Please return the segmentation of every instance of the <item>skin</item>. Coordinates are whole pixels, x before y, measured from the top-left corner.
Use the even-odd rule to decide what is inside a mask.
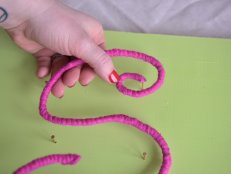
[[[84,86],[88,85],[94,78],[96,74],[110,84],[109,77],[114,68],[111,58],[104,52],[105,44],[104,32],[101,24],[93,18],[68,7],[56,0],[37,0],[39,1],[14,0],[15,3],[19,2],[19,4],[27,4],[27,10],[18,10],[19,7],[14,10],[9,1],[13,0],[0,0],[0,6],[4,5],[4,7],[9,14],[9,18],[0,24],[7,32],[17,45],[26,51],[34,55],[37,61],[37,75],[39,78],[43,78],[50,74],[52,75],[61,67],[70,61],[69,56],[74,56],[80,58],[86,62],[86,64],[80,67],[75,68],[65,73],[60,80],[56,83],[52,89],[52,94],[57,97],[62,98],[64,95],[65,86],[72,87],[79,83]],[[59,58],[53,59],[52,57],[56,52],[66,56],[59,56]],[[25,11],[23,14],[20,12]]]

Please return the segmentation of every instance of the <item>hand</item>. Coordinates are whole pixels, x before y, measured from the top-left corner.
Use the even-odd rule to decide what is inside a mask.
[[[47,3],[47,0],[41,0],[39,1],[29,1],[29,3],[38,3],[34,6],[34,13],[30,13],[29,17],[23,20],[15,26],[11,25],[10,28],[8,24],[6,30],[15,42],[23,49],[33,54],[36,58],[38,66],[37,71],[37,76],[40,78],[46,77],[50,72],[52,74],[69,61],[68,56],[74,56],[80,58],[86,62],[84,66],[75,68],[65,73],[62,78],[58,80],[58,81],[52,90],[53,95],[60,98],[64,95],[64,86],[73,87],[78,80],[81,85],[88,85],[94,78],[96,73],[104,80],[110,83],[109,76],[113,74],[114,67],[111,59],[103,50],[105,47],[105,43],[104,32],[101,24],[94,19],[78,11],[72,9],[64,5],[58,1],[50,1],[51,3],[47,6],[42,3]],[[56,58],[53,62],[52,57],[56,52],[65,55],[60,58]],[[36,12],[40,9],[40,13]]]

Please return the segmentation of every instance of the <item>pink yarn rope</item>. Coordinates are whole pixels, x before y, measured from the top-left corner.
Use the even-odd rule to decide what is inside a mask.
[[[72,165],[76,164],[80,160],[80,156],[75,154],[54,154],[50,155],[36,159],[30,162],[16,170],[13,174],[26,174],[36,170],[42,167],[50,165],[57,163],[59,163],[63,165]]]
[[[48,97],[52,88],[59,78],[67,71],[85,63],[81,60],[77,59],[70,62],[59,70],[50,80],[46,85],[43,90],[41,95],[39,108],[41,116],[46,120],[55,124],[66,126],[90,126],[103,123],[114,122],[130,125],[149,135],[157,142],[161,149],[163,155],[162,164],[158,173],[161,174],[168,174],[172,162],[169,148],[165,140],[157,130],[135,118],[122,114],[118,114],[103,116],[96,118],[88,118],[84,119],[72,118],[62,118],[52,115],[48,112],[46,107],[47,103]],[[139,74],[133,73],[125,73],[120,75],[120,79],[116,86],[119,91],[125,95],[136,97],[140,97],[151,94],[159,88],[163,84],[164,80],[165,72],[161,64],[158,60],[151,56],[139,52],[127,50],[116,49],[105,51],[110,57],[117,56],[131,57],[142,60],[149,63],[157,69],[158,73],[158,77],[156,82],[148,88],[140,90],[133,90],[126,88],[123,84],[124,80],[128,79],[132,79],[140,82],[144,82],[146,81],[145,77]],[[15,172],[14,174],[26,174],[35,169],[42,166],[51,164],[54,162],[58,162],[62,161],[68,158],[64,155],[58,155],[58,157],[55,155],[46,157],[40,158],[29,163]],[[74,158],[74,163],[69,163],[72,164],[77,163],[80,158],[77,154],[77,156],[70,156]],[[39,165],[35,165],[35,163],[39,163]],[[61,162],[61,164],[67,164],[65,163]]]

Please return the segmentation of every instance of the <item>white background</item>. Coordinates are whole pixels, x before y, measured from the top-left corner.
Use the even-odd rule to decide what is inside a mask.
[[[152,33],[164,34],[187,35],[195,36],[216,37],[231,38],[231,0],[61,0],[71,7],[84,12],[96,18],[103,24],[104,28],[110,30],[135,32]]]

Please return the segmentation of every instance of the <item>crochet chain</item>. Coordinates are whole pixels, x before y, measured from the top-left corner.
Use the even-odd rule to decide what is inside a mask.
[[[51,115],[47,110],[47,103],[48,97],[52,88],[59,78],[67,71],[73,68],[84,64],[83,60],[77,59],[70,62],[59,70],[49,81],[44,88],[41,95],[40,100],[39,108],[40,114],[44,119],[55,124],[66,126],[91,126],[93,125],[111,122],[117,122],[122,124],[126,124],[132,126],[145,133],[152,137],[156,141],[160,147],[162,151],[162,164],[159,170],[158,174],[168,174],[171,166],[171,156],[169,148],[167,143],[165,140],[157,130],[137,119],[123,114],[118,114],[103,116],[96,118],[88,118],[84,119],[72,118],[61,118],[57,116]],[[146,54],[134,51],[118,49],[106,50],[107,54],[112,57],[117,56],[131,57],[133,58],[142,60],[149,63],[156,68],[158,72],[158,76],[156,82],[148,88],[139,90],[133,90],[129,89],[122,84],[127,79],[132,79],[143,83],[146,81],[145,77],[139,74],[135,73],[124,73],[120,75],[120,79],[116,85],[117,89],[122,93],[129,96],[134,97],[142,97],[150,94],[154,92],[162,85],[164,81],[165,73],[164,69],[160,62],[155,58]],[[13,174],[27,174],[39,168],[56,163],[64,165],[70,164],[71,165],[76,164],[80,160],[80,156],[76,154],[54,154],[35,159],[30,162],[16,170]]]

